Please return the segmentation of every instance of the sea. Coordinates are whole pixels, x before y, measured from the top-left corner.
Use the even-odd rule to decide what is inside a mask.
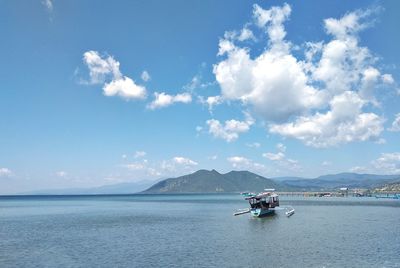
[[[87,196],[0,196],[0,268],[15,267],[400,267],[400,200],[350,197],[281,197],[281,206],[291,206],[296,209],[294,215],[288,218],[282,210],[267,218],[254,218],[249,214],[232,216],[237,209],[248,207],[248,203],[238,194],[182,194],[178,195],[111,195]]]

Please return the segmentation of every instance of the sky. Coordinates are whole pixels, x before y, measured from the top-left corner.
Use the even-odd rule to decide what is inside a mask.
[[[233,170],[248,170],[267,177],[297,176],[313,178],[320,175],[347,172],[386,174],[400,174],[400,52],[399,18],[400,2],[396,1],[235,1],[79,1],[44,0],[38,1],[2,0],[0,4],[0,82],[0,195],[43,189],[94,187],[115,183],[149,181],[183,175],[201,169],[214,169],[223,173]]]

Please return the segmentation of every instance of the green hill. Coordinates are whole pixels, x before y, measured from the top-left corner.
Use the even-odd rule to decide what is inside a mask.
[[[259,192],[266,188],[274,188],[278,190],[281,188],[279,184],[271,180],[248,171],[232,171],[226,174],[222,174],[214,170],[209,171],[207,170],[200,170],[191,174],[175,178],[166,179],[157,183],[142,193],[209,193],[224,192],[228,193],[248,191]]]

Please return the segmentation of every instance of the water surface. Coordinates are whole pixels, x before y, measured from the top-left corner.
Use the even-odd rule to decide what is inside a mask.
[[[297,212],[288,219],[283,212],[274,216],[261,219],[252,218],[249,214],[235,217],[231,214],[238,208],[246,208],[247,204],[240,195],[213,194],[209,195],[132,195],[110,196],[45,196],[23,197],[0,197],[0,267],[251,267],[400,267],[400,200],[365,198],[295,198],[281,197],[281,205],[292,205]]]

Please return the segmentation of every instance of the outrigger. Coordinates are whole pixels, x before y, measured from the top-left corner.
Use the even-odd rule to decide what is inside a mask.
[[[243,209],[236,212],[233,216],[243,215],[241,214],[251,213],[255,217],[262,217],[274,214],[277,209],[278,209],[279,205],[279,196],[275,193],[275,189],[264,189],[264,192],[257,194],[248,195],[248,193],[242,194],[249,203],[250,205],[250,209]],[[290,210],[286,212],[286,216],[290,216],[294,214],[294,209],[290,206]]]

